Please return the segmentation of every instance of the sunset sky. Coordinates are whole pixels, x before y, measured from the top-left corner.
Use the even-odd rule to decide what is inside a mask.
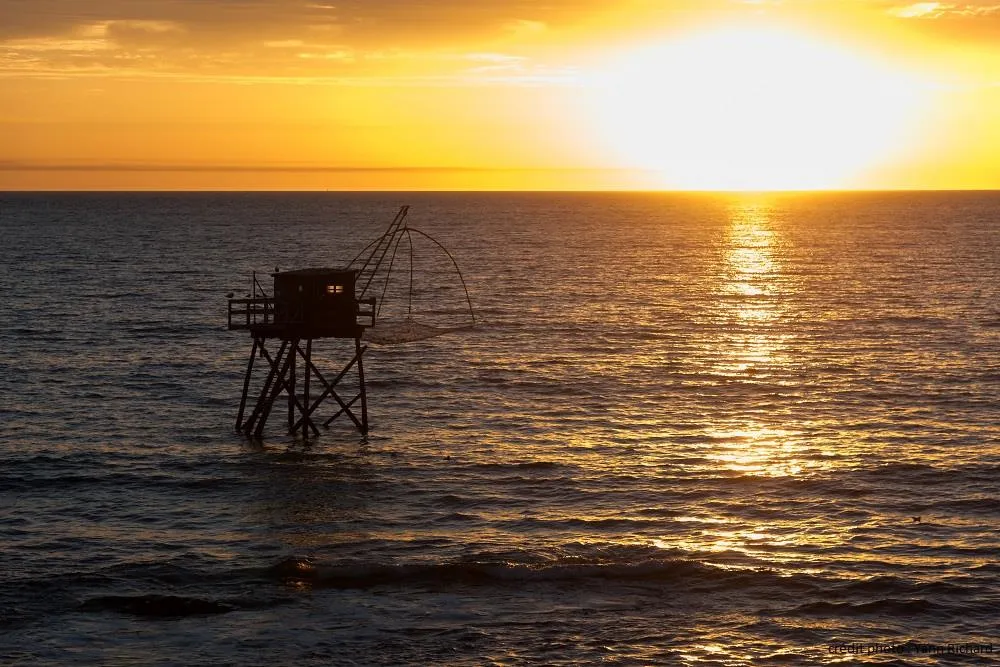
[[[424,0],[0,0],[0,189],[629,189],[1000,188],[1000,0],[949,3],[872,0]]]

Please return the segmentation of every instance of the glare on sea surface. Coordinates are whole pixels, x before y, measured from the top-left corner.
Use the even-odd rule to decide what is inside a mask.
[[[653,187],[704,190],[787,190],[850,187],[863,172],[903,152],[916,134],[924,88],[912,77],[834,43],[784,28],[761,26],[726,26],[678,37],[632,51],[604,68],[592,81],[597,132],[616,154],[619,166],[654,172]]]
[[[773,381],[787,371],[792,361],[785,349],[782,322],[795,287],[784,278],[781,257],[783,241],[773,219],[773,209],[764,200],[743,196],[731,204],[729,225],[722,242],[722,265],[715,289],[717,297],[714,319],[720,333],[705,352],[714,359],[713,370],[720,376],[736,382]],[[793,425],[778,421],[772,424],[757,418],[715,423],[706,433],[710,452],[706,457],[722,468],[740,474],[771,477],[797,476],[810,465],[802,454],[804,448]]]
[[[803,447],[795,441],[795,433],[789,430],[773,429],[754,424],[750,424],[742,429],[728,431],[720,430],[710,434],[716,444],[715,451],[707,456],[708,460],[717,462],[721,468],[744,474],[777,477],[794,476],[803,472],[806,463],[800,459]]]
[[[778,239],[769,217],[769,207],[754,201],[738,201],[733,204],[730,225],[724,240],[724,264],[716,289],[718,294],[716,319],[725,332],[714,351],[716,371],[724,375],[767,370],[768,365],[780,363],[781,338],[775,327],[783,313],[781,271],[780,259],[775,255]]]

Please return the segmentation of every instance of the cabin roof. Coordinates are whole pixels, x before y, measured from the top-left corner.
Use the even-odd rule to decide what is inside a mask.
[[[340,276],[347,275],[353,275],[357,273],[357,269],[331,268],[306,268],[293,270],[276,272],[271,274],[272,277],[288,276],[307,277]]]

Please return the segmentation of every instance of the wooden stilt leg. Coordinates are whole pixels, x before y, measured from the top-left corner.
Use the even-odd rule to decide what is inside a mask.
[[[303,405],[307,407],[310,405],[310,379],[312,360],[311,361],[312,343],[312,339],[306,340],[305,363],[303,385]],[[313,422],[310,416],[303,412],[304,417],[303,434],[307,436],[311,429],[314,435],[318,435],[318,429]]]
[[[261,343],[259,339],[255,337],[246,370],[243,386],[242,395],[235,426],[235,431],[242,431],[243,421],[254,363],[255,358],[258,352],[258,348]]]
[[[296,384],[296,359],[299,349],[299,339],[292,341],[289,365],[288,380],[286,386],[288,395],[287,406],[287,420],[289,432],[294,434],[293,426],[295,422]]]
[[[362,355],[365,350],[361,345],[360,337],[355,337],[355,346],[358,369],[360,393],[361,407],[362,416],[360,429],[363,436],[368,434],[368,416],[367,407],[366,386],[363,365],[363,360]]]
[[[266,337],[255,335],[245,374],[241,399],[236,421],[236,429],[249,437],[260,438],[276,401],[284,393],[287,399],[287,422],[290,433],[305,438],[320,434],[314,414],[327,397],[332,397],[340,409],[324,423],[325,427],[342,415],[346,415],[363,435],[369,431],[366,385],[363,364],[363,356],[367,349],[361,342],[360,337],[355,338],[355,355],[329,383],[312,359],[312,339],[292,339],[284,340],[273,357],[266,347]],[[249,409],[252,378],[257,355],[266,361],[269,368],[252,409]],[[337,393],[336,388],[357,364],[359,392],[349,399]],[[315,398],[312,386],[318,383],[323,389]],[[360,416],[353,411],[360,401]],[[302,357],[301,371],[297,367],[299,362],[295,357]]]

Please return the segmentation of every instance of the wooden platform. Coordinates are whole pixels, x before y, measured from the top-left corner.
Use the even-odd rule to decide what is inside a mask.
[[[335,323],[296,321],[292,320],[279,322],[275,321],[275,299],[271,297],[229,299],[228,306],[227,328],[231,330],[248,331],[256,338],[288,340],[298,339],[339,338],[360,338],[365,329],[374,325],[375,311],[375,297],[357,301],[358,306],[354,314],[354,322],[339,321]]]

